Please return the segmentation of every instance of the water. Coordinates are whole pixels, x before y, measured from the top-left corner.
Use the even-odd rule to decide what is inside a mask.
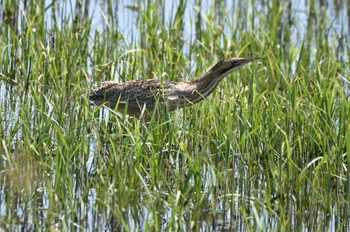
[[[238,181],[243,179],[242,185],[237,187],[237,192],[227,197],[225,189],[217,188],[221,197],[214,211],[208,208],[208,214],[202,220],[201,230],[247,230],[247,224],[252,224],[257,221],[261,223],[261,229],[264,230],[264,225],[268,225],[273,228],[277,223],[279,215],[278,209],[269,209],[264,203],[263,193],[267,187],[263,178],[250,182],[248,173],[237,171],[246,170],[239,159],[239,154],[232,170],[236,170],[231,177],[229,173],[227,177]],[[344,43],[350,39],[349,9],[346,1],[319,1],[315,12],[310,13],[310,1],[291,0],[281,4],[281,20],[285,21],[282,25],[289,28],[292,39],[282,44],[278,44],[277,48],[286,47],[300,49],[310,30],[318,30],[317,27],[324,21],[328,30],[327,41],[338,50],[338,59],[348,63],[348,46]],[[250,20],[246,28],[254,32],[254,28],[259,28],[268,17],[271,3],[263,1],[256,1],[254,5],[240,1],[222,1],[228,14],[233,18],[222,18],[219,11],[215,15],[215,23],[209,19],[211,1],[205,1],[199,6],[197,1],[189,0],[184,14],[185,20],[183,39],[186,43],[183,53],[188,56],[192,56],[190,45],[196,43],[204,47],[207,46],[196,40],[197,36],[194,31],[196,18],[199,11],[203,22],[207,22],[204,27],[217,26],[223,26],[223,32],[232,36],[232,42],[241,39],[245,32],[235,30],[241,22],[235,18],[238,9],[244,10],[248,17],[255,17],[252,25]],[[109,17],[107,4],[91,1],[86,8],[88,17],[92,20],[92,30],[89,36],[93,39],[97,33],[102,34],[108,30],[115,30],[124,35],[125,43],[127,48],[118,55],[122,56],[131,51],[142,52],[137,46],[140,40],[139,28],[138,24],[140,17],[139,8],[147,4],[146,2],[117,1],[112,8],[115,18]],[[70,219],[70,222],[75,221],[77,227],[81,226],[90,231],[97,230],[122,229],[123,225],[113,214],[109,208],[102,208],[98,202],[98,194],[96,188],[90,188],[87,199],[77,213],[77,219]],[[10,210],[17,211],[19,229],[29,230],[34,228],[31,222],[34,217],[42,219],[40,226],[48,228],[66,228],[61,223],[65,218],[65,212],[53,219],[51,225],[45,225],[45,219],[51,206],[47,201],[49,193],[42,181],[38,180],[37,184],[38,197],[27,205],[23,205],[20,194],[13,197],[18,197],[16,208]],[[296,230],[300,228],[305,231],[315,229],[314,223],[323,223],[323,229],[335,231],[338,220],[334,215],[338,208],[334,206],[329,212],[317,211],[312,217],[313,212],[304,212],[310,220],[302,221],[299,214],[292,217],[291,222]],[[144,230],[148,219],[153,218],[152,211],[143,205],[143,198],[147,193],[142,193],[132,201],[137,202],[122,209],[129,221],[125,222],[132,230]],[[8,82],[2,81],[0,85],[0,99],[1,105],[14,110],[8,111],[1,109],[3,128],[15,127],[19,115],[18,109],[7,105],[6,101],[11,97],[7,95],[11,91]],[[58,3],[56,12],[58,26],[63,30],[67,22],[72,23],[74,12],[77,12],[76,2]],[[164,17],[165,24],[172,24],[180,1],[165,1],[164,5],[160,4],[158,12]],[[8,198],[6,189],[2,185],[0,193],[0,218],[6,218],[7,207],[6,202],[1,200]],[[261,187],[261,205],[256,205],[249,192],[241,191],[247,188],[254,189],[257,185]],[[51,18],[54,9],[49,6],[50,2],[45,2],[47,7],[45,24],[49,31],[56,26]],[[84,194],[81,184],[74,181],[73,202],[85,201],[79,196]],[[239,202],[244,202],[243,205],[253,210],[254,217],[247,221],[239,209]],[[168,222],[172,220],[172,209],[168,208],[162,215],[163,230]],[[207,180],[209,186],[214,177],[213,170],[206,170],[202,175],[203,180]],[[30,215],[26,209],[39,207],[43,209],[39,215]],[[89,148],[92,155],[98,151],[96,143],[93,138]],[[94,170],[94,161],[90,155],[87,162],[87,170]],[[296,64],[298,57],[295,57],[295,62],[293,66],[291,76],[298,72]],[[183,218],[175,218],[180,222],[187,224],[186,215],[182,215]],[[94,70],[89,60],[88,73],[94,75]],[[316,44],[311,44],[313,56],[317,53]],[[18,11],[22,13],[21,17],[25,17],[22,2]],[[189,64],[191,70],[196,70],[196,64]],[[113,80],[120,81],[120,76],[116,73]],[[23,21],[19,18],[19,27],[23,27]],[[16,187],[16,183],[5,185],[4,186]],[[264,209],[258,214],[255,208]],[[287,37],[286,32],[282,32],[281,37]],[[5,177],[2,183],[6,183],[9,179]],[[226,46],[225,42],[221,40],[221,46]],[[4,155],[1,167],[5,164]],[[127,63],[120,66],[128,67]],[[3,136],[8,139],[9,134]],[[6,153],[12,154],[13,150]],[[38,169],[38,173],[44,171]],[[33,179],[38,178],[34,174]],[[107,194],[114,194],[113,191]],[[256,15],[257,11],[261,15]],[[347,66],[345,71],[349,71]],[[207,194],[211,194],[208,189]],[[226,207],[231,205],[236,207]]]

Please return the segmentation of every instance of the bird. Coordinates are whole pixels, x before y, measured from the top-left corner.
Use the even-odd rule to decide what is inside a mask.
[[[102,86],[90,91],[89,99],[93,104],[98,106],[103,105],[134,117],[140,118],[145,112],[150,116],[157,108],[157,112],[161,114],[165,109],[169,112],[173,111],[177,109],[193,105],[203,100],[212,93],[224,77],[247,64],[262,59],[259,57],[249,57],[247,58],[227,58],[220,61],[210,69],[197,79],[188,81],[180,82],[153,79],[141,80],[135,80],[122,83],[111,81],[102,82]]]

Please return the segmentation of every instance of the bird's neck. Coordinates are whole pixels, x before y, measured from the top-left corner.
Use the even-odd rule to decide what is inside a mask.
[[[203,76],[198,79],[191,81],[190,80],[190,84],[194,86],[194,90],[200,95],[204,98],[211,94],[212,92],[217,86],[220,82],[227,74],[222,74],[215,72],[210,71],[206,73]]]

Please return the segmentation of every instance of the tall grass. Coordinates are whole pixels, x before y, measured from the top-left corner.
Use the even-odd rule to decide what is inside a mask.
[[[0,228],[6,230],[112,230],[135,231],[192,230],[199,231],[224,230],[243,231],[288,230],[349,230],[350,144],[349,64],[347,31],[348,7],[345,2],[309,1],[301,11],[296,1],[234,1],[233,5],[225,1],[150,1],[91,3],[67,1],[45,5],[36,1],[13,1],[4,1],[0,10],[1,29],[0,104]],[[196,78],[223,57],[236,57],[263,56],[263,61],[244,68],[226,78],[208,99],[194,106],[154,119],[149,123],[98,107],[91,107],[87,98],[89,90],[105,80],[124,81],[153,78],[180,81]]]

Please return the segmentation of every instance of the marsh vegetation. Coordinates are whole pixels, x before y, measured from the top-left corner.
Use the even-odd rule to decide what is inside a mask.
[[[130,231],[337,231],[349,231],[350,175],[349,169],[350,155],[349,53],[350,7],[348,1],[313,0],[307,1],[252,0],[246,1],[203,1],[199,0],[157,1],[42,1],[5,0],[0,5],[0,231],[30,230],[95,231],[101,230]],[[264,56],[264,61],[246,67],[226,77],[212,95],[200,103],[165,115],[148,123],[99,107],[92,107],[88,99],[89,90],[108,80],[123,82],[138,79],[155,79],[175,81],[193,80],[222,58]]]

